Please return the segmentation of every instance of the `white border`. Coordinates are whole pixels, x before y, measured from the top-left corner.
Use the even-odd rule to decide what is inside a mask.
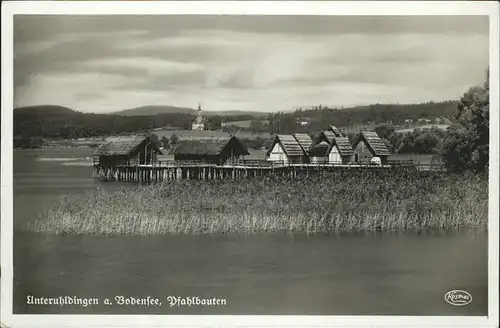
[[[498,278],[499,206],[499,174],[499,97],[499,3],[470,1],[464,2],[383,1],[283,2],[242,2],[238,1],[188,2],[179,1],[157,2],[45,2],[21,1],[21,2],[2,2],[2,57],[1,68],[2,86],[1,121],[2,127],[1,150],[1,262],[2,266],[1,287],[1,321],[11,327],[54,327],[59,326],[104,327],[166,326],[173,327],[230,327],[234,326],[257,327],[313,326],[318,327],[335,326],[350,327],[356,326],[430,327],[444,326],[455,327],[498,327]],[[81,15],[104,14],[200,14],[317,15],[331,14],[338,15],[488,15],[490,19],[490,128],[489,239],[489,317],[376,316],[178,316],[138,315],[134,316],[100,315],[12,315],[13,269],[12,263],[13,220],[12,141],[13,75],[13,14],[76,14]]]

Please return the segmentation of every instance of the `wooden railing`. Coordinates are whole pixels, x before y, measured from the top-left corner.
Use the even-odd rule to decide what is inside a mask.
[[[375,163],[344,163],[340,161],[338,162],[323,162],[309,163],[291,162],[280,160],[273,161],[263,160],[236,160],[218,164],[219,163],[187,160],[161,160],[163,161],[158,161],[148,166],[158,166],[162,167],[167,166],[177,167],[202,166],[226,166],[230,167],[239,166],[250,168],[264,168],[287,167],[295,167],[299,166],[308,167],[328,167],[333,166],[356,167],[368,167],[387,166],[388,164],[383,165]]]
[[[394,165],[404,166],[405,165],[412,165],[417,164],[414,161],[410,160],[389,160],[388,159],[387,164]]]
[[[426,164],[416,163],[410,160],[390,160],[383,164],[366,162],[360,163],[352,162],[348,163],[338,162],[297,163],[293,162],[260,160],[246,160],[240,159],[219,164],[211,162],[207,162],[190,160],[165,160],[157,161],[151,164],[133,164],[142,167],[211,167],[231,167],[258,168],[267,169],[287,167],[314,167],[318,168],[335,167],[353,167],[351,168],[368,167],[372,168],[381,167],[412,167],[424,171],[439,171],[443,170],[443,165],[439,163],[432,163]],[[99,162],[94,160],[94,166],[99,165]],[[118,165],[121,166],[130,166],[128,165]]]

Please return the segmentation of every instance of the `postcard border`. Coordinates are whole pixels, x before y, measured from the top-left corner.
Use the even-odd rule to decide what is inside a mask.
[[[73,323],[79,323],[75,327],[103,326],[124,327],[146,326],[155,327],[167,325],[171,327],[223,327],[242,326],[249,327],[322,326],[341,327],[364,326],[414,326],[416,322],[422,327],[448,326],[455,327],[498,327],[498,258],[499,178],[498,174],[499,158],[499,4],[495,2],[476,1],[472,2],[375,1],[291,2],[247,2],[223,1],[199,2],[192,1],[144,2],[44,2],[24,1],[2,3],[2,53],[1,72],[2,82],[1,192],[1,297],[0,301],[2,322],[10,327],[61,327]],[[13,121],[13,14],[75,14],[82,15],[105,14],[133,14],[137,15],[156,14],[216,14],[289,15],[325,15],[325,13],[339,15],[488,15],[490,20],[490,156],[489,179],[489,225],[488,229],[489,257],[489,306],[488,317],[394,316],[244,316],[213,315],[207,316],[109,315],[12,315],[13,302],[13,221],[13,183],[12,179]]]

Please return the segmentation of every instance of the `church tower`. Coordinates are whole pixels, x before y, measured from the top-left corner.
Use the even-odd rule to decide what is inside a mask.
[[[201,103],[198,106],[197,116],[196,120],[192,123],[192,130],[196,130],[201,131],[205,129],[204,119],[202,115]]]

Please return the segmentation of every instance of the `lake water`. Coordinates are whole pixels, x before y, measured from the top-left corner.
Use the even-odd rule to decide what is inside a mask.
[[[92,179],[91,167],[61,166],[64,157],[84,158],[92,154],[91,150],[64,150],[14,151],[14,313],[96,314],[101,313],[128,314],[314,314],[337,315],[487,315],[487,232],[466,231],[450,233],[387,233],[315,235],[297,234],[172,236],[147,237],[133,236],[122,237],[54,235],[27,233],[23,231],[28,223],[34,220],[64,194],[81,192],[99,187],[111,190],[118,187],[118,183],[102,183]],[[27,295],[38,297],[74,296],[98,298],[101,304],[93,306],[46,306],[25,304]],[[166,296],[217,298],[226,300],[226,306],[208,307],[169,307]],[[119,296],[158,297],[163,303],[158,307],[103,305],[104,299]],[[444,293],[455,289],[465,290],[473,296],[472,302],[465,306],[452,306],[444,301]],[[57,162],[40,158],[58,158]]]

